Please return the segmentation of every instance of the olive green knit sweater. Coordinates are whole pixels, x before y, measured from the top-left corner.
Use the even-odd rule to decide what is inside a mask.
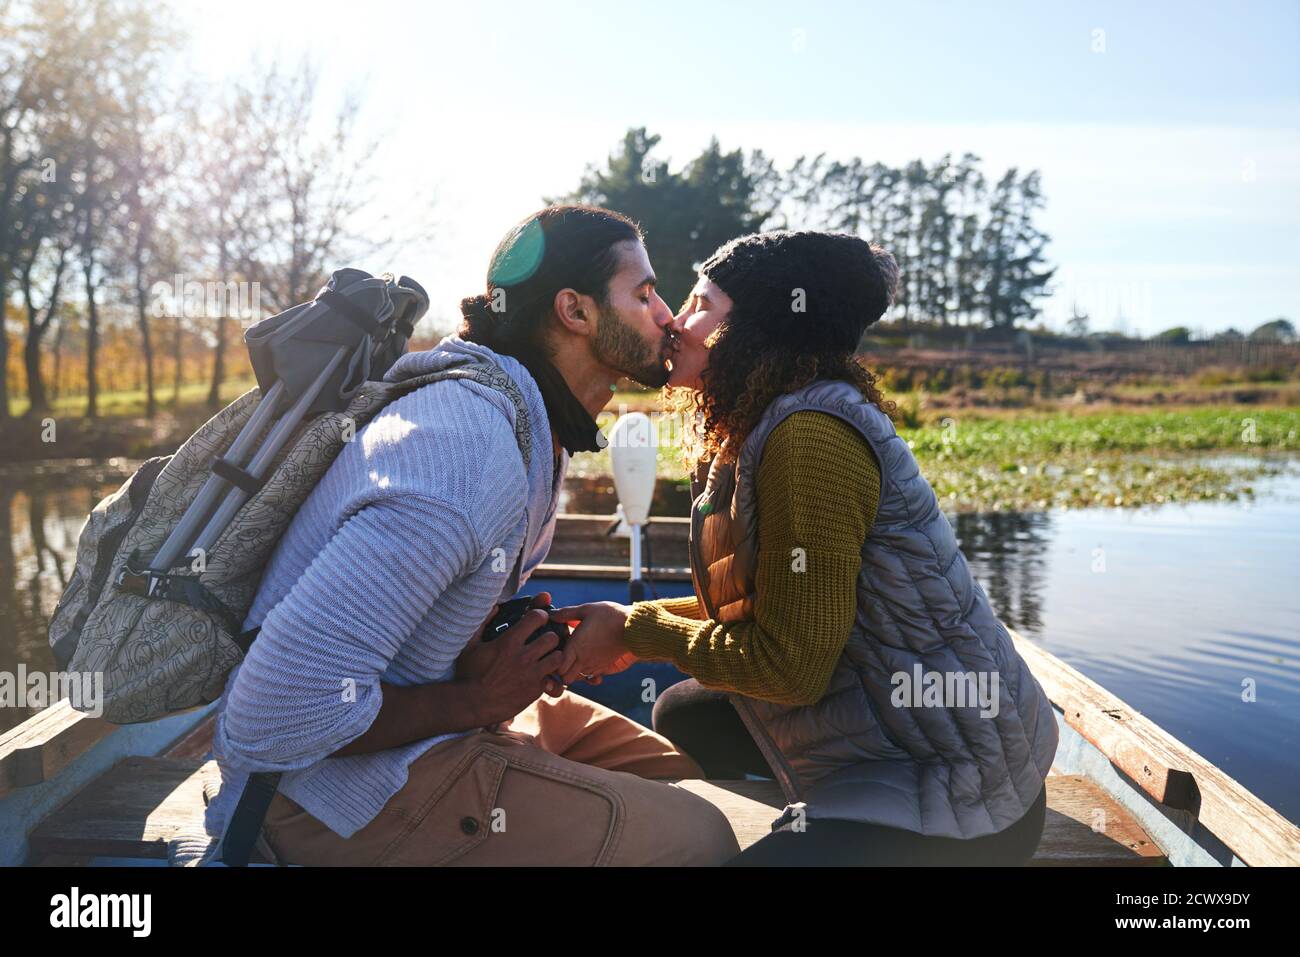
[[[821,699],[855,620],[862,545],[873,523],[879,499],[881,477],[875,457],[858,431],[836,416],[808,410],[791,415],[769,434],[757,477],[758,543],[754,620],[737,622],[705,621],[695,597],[636,603],[623,632],[629,649],[641,659],[670,661],[707,687],[787,704],[811,704]]]

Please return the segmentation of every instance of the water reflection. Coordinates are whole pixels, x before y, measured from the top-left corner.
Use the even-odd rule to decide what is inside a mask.
[[[74,560],[76,539],[87,514],[100,497],[109,493],[118,482],[91,481],[87,484],[24,485],[0,481],[0,671],[15,673],[20,663],[30,671],[50,672],[54,667],[47,640],[48,622],[68,581]],[[0,733],[30,716],[30,709],[4,708],[0,710]]]
[[[1011,513],[960,513],[948,516],[954,528],[962,550],[1000,618],[1011,628],[1030,633],[1040,632],[1042,625],[1042,597],[1046,566],[1045,557],[1052,529],[1052,516],[1048,513]]]

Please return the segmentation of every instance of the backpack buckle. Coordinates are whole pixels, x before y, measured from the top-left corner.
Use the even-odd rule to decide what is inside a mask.
[[[135,565],[136,554],[132,554],[114,580],[115,585],[121,590],[149,598],[167,598],[169,575],[144,568],[140,568]]]

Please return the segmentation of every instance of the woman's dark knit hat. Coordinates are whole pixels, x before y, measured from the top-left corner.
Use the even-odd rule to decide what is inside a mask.
[[[722,289],[733,301],[728,323],[800,353],[841,353],[855,350],[864,331],[892,305],[900,274],[893,256],[881,248],[851,234],[804,231],[771,231],[739,237],[721,246],[701,267],[700,272]]]

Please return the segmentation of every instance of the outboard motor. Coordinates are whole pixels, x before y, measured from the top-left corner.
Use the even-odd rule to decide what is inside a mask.
[[[648,520],[655,487],[657,464],[657,446],[650,417],[640,411],[622,415],[611,429],[609,445],[612,471],[623,517],[630,529],[630,551],[629,602],[643,601],[646,596],[642,556],[643,530]]]

